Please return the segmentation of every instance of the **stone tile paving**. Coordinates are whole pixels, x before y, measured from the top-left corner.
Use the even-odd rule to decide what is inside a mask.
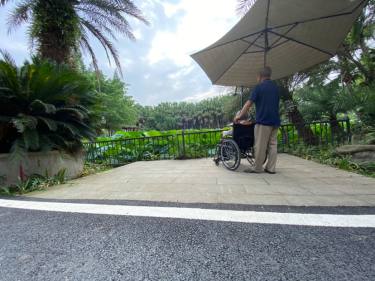
[[[131,200],[194,203],[217,203],[240,204],[269,205],[320,206],[375,206],[375,179],[347,172],[285,154],[280,154],[278,164],[278,171],[277,175],[261,174],[248,174],[243,172],[247,167],[245,159],[237,172],[228,171],[222,166],[216,167],[211,159],[206,159],[174,161],[138,162],[98,174],[75,180],[61,186],[53,187],[46,191],[36,192],[27,195],[31,197],[50,199],[88,199]]]

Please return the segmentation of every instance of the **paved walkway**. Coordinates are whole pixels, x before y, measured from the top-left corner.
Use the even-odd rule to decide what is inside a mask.
[[[355,174],[346,172],[288,155],[282,153],[279,157],[278,166],[278,174],[274,175],[264,174],[247,174],[242,171],[247,168],[245,159],[238,172],[231,172],[222,167],[216,167],[211,159],[175,161],[139,162],[102,173],[71,181],[61,186],[53,187],[46,191],[34,192],[28,195],[29,197],[51,199],[132,200],[170,202],[189,203],[215,203],[238,204],[272,205],[313,206],[375,206],[375,180]]]

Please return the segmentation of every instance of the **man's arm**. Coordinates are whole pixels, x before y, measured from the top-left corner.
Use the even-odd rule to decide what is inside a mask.
[[[247,114],[250,108],[252,107],[253,103],[251,100],[248,100],[243,107],[241,111],[234,119],[235,124],[237,122],[239,122],[237,121],[241,119],[241,117],[242,117],[246,114]]]

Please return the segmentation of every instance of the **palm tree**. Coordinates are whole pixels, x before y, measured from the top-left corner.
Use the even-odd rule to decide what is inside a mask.
[[[256,0],[238,0],[237,11],[240,14],[244,14],[255,4]]]
[[[307,74],[303,73],[297,73],[289,77],[277,81],[280,89],[281,89],[281,99],[284,104],[285,112],[289,120],[295,127],[298,133],[303,140],[305,144],[312,145],[318,145],[318,139],[314,134],[310,126],[306,126],[306,122],[304,117],[299,110],[297,102],[294,99],[293,95],[296,88],[299,85],[307,79]]]
[[[27,22],[31,23],[29,33],[31,39],[36,41],[38,53],[41,57],[52,60],[58,63],[63,63],[74,64],[74,58],[79,52],[79,47],[88,52],[92,60],[94,67],[98,69],[96,56],[93,48],[88,37],[92,36],[97,39],[105,51],[109,62],[113,59],[119,71],[121,72],[121,67],[118,53],[111,40],[116,40],[115,32],[123,34],[134,41],[135,37],[127,18],[129,16],[135,18],[147,24],[148,23],[139,9],[131,0],[25,0],[17,2],[15,7],[10,14],[8,20],[9,30]],[[4,5],[13,0],[0,0],[0,6]]]
[[[338,64],[343,80],[347,84],[354,83],[356,76],[361,76],[361,80],[363,80],[363,84],[370,85],[375,81],[375,65],[374,61],[375,53],[373,46],[373,42],[375,38],[374,32],[375,20],[375,0],[369,0],[365,8],[360,16],[354,24],[343,45],[343,47],[338,55]]]

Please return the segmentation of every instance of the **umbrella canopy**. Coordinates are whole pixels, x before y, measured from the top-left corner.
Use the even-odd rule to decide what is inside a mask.
[[[212,45],[192,55],[193,59],[199,64],[209,77],[213,84],[228,86],[254,86],[256,82],[256,75],[261,68],[266,65],[271,67],[273,71],[273,78],[278,79],[306,69],[327,60],[335,55],[352,26],[368,0],[258,0],[244,17],[223,37]]]

